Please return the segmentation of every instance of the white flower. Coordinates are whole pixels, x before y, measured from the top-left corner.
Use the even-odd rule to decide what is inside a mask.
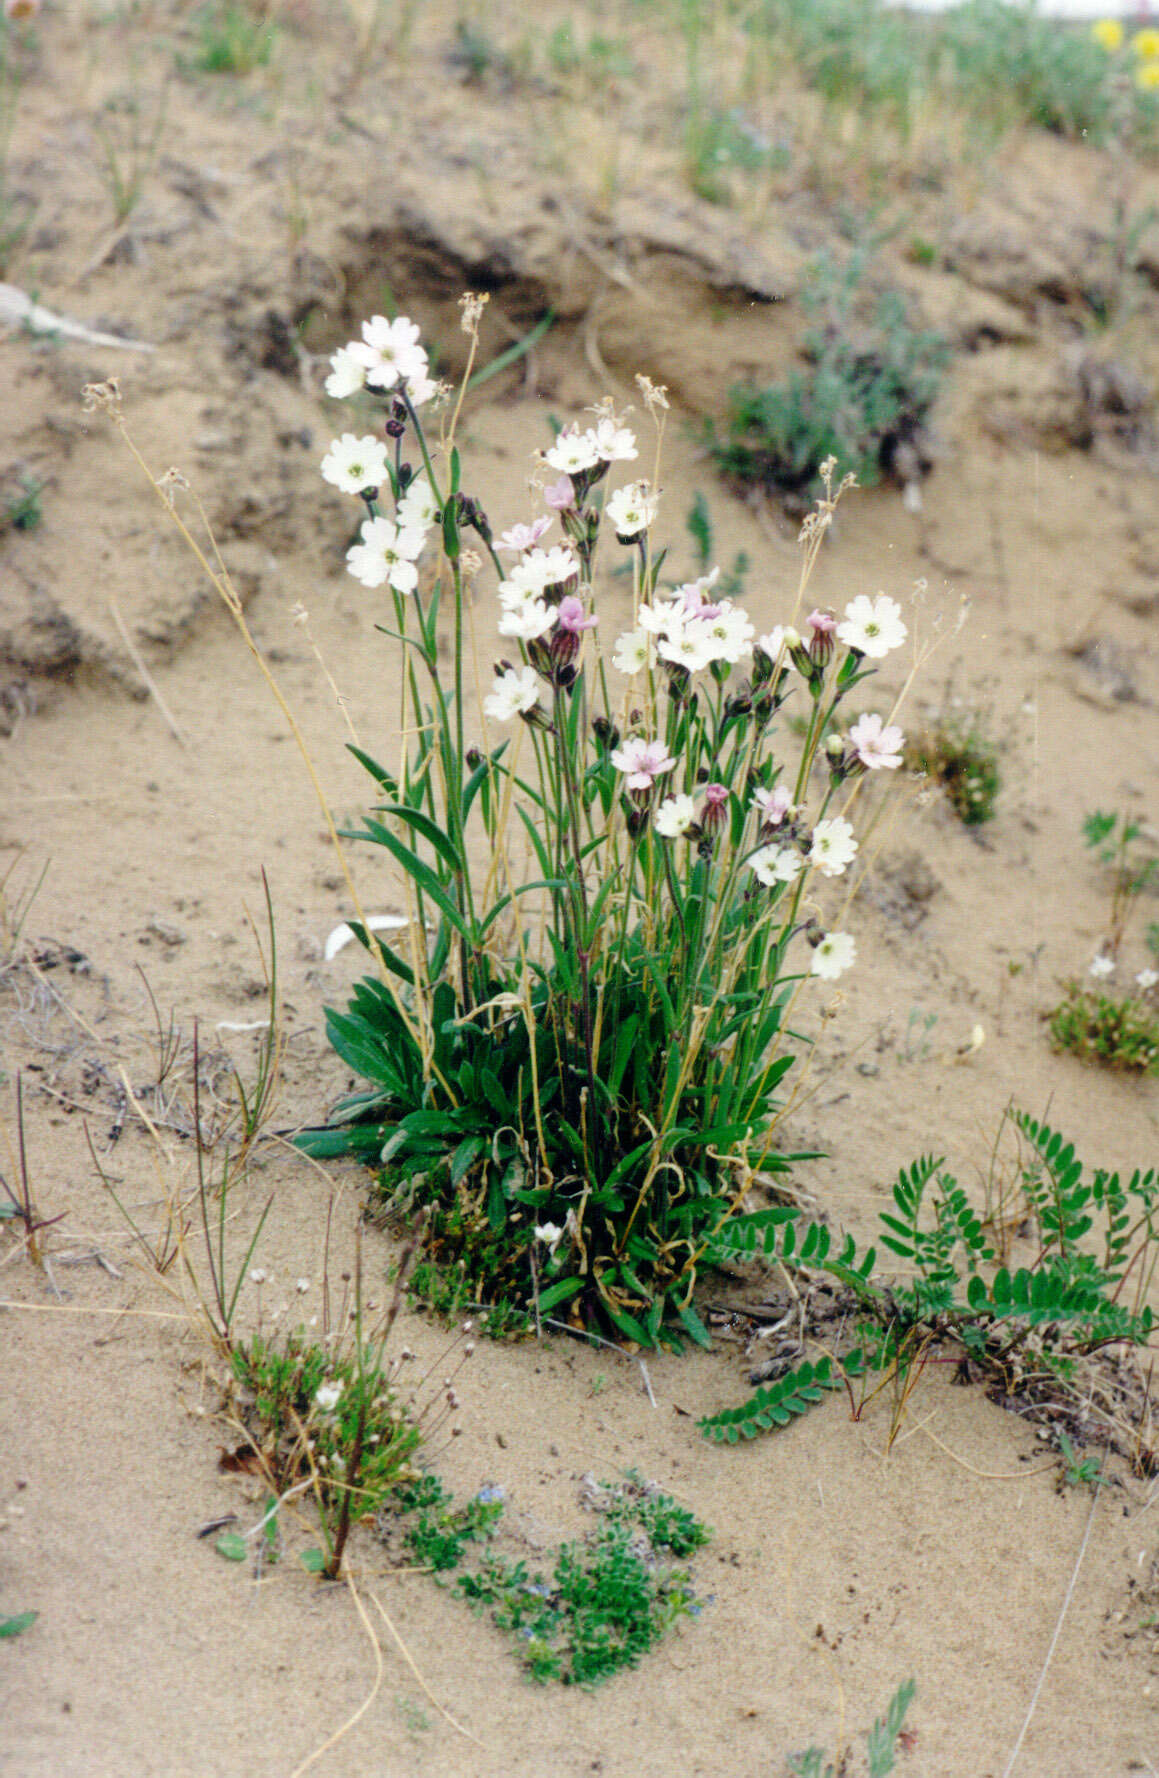
[[[751,654],[754,626],[745,612],[728,600],[720,602],[715,616],[698,620],[704,625],[714,651],[713,659],[735,664],[743,657]]]
[[[663,659],[683,667],[691,673],[707,668],[717,656],[713,639],[708,627],[703,620],[695,619],[687,621],[672,618],[657,643],[657,653]],[[645,607],[641,607],[640,618],[643,623]]]
[[[376,388],[390,389],[400,382],[423,384],[427,381],[428,360],[425,350],[418,344],[419,326],[403,316],[391,322],[382,316],[375,316],[362,324],[362,342],[352,342],[347,349],[357,363],[365,367],[367,385]]]
[[[803,867],[803,862],[799,853],[791,846],[765,845],[750,855],[746,862],[762,884],[770,887],[780,883],[792,883]]]
[[[622,634],[617,640],[613,648],[612,663],[619,672],[632,676],[655,663],[655,645],[647,632],[641,628]]]
[[[1089,966],[1089,974],[1096,979],[1104,979],[1113,974],[1116,967],[1115,959],[1101,952],[1094,958]]]
[[[656,832],[663,837],[676,839],[684,835],[693,823],[695,816],[694,800],[690,795],[680,794],[663,800],[656,812],[653,824]]]
[[[721,571],[718,564],[711,571],[691,582],[682,584],[675,591],[674,598],[683,604],[686,615],[693,615],[701,611],[709,602],[705,595],[715,584],[719,578]]]
[[[560,433],[554,445],[544,453],[544,460],[554,469],[570,476],[596,467],[600,460],[595,433],[590,431],[580,431],[578,427],[570,427]]]
[[[315,1393],[314,1402],[318,1409],[323,1413],[331,1413],[336,1407],[342,1395],[344,1386],[341,1380],[321,1384]]]
[[[554,626],[557,620],[557,611],[541,599],[530,598],[517,604],[509,604],[499,619],[498,628],[500,634],[526,642],[535,640],[547,634]]]
[[[492,692],[485,698],[483,707],[485,715],[499,721],[511,721],[516,715],[528,712],[537,704],[539,696],[539,681],[533,669],[525,667],[521,669],[508,669],[497,675]]]
[[[426,530],[438,519],[441,509],[430,482],[423,472],[412,480],[399,500],[397,514],[398,524],[404,528]]]
[[[824,875],[831,877],[841,875],[855,856],[858,846],[851,824],[841,816],[819,821],[813,832],[809,861],[818,866]]]
[[[599,418],[595,427],[588,434],[600,459],[606,462],[632,460],[636,459],[638,455],[635,435],[629,428],[622,426],[613,414],[609,413]]]
[[[1137,973],[1135,980],[1138,987],[1144,992],[1148,992],[1159,983],[1159,971],[1146,967]]]
[[[250,1273],[250,1281],[255,1285],[259,1286],[267,1280],[267,1271],[261,1267],[254,1267]]]
[[[387,478],[387,453],[385,444],[369,435],[360,437],[345,433],[340,439],[333,441],[321,464],[321,473],[324,479],[344,493],[359,495],[365,489],[378,489]]]
[[[579,560],[569,548],[557,545],[548,550],[534,548],[512,567],[509,578],[500,585],[501,599],[506,588],[512,589],[512,594],[539,596],[549,588],[568,584],[579,575]]]
[[[326,379],[324,386],[327,394],[334,398],[345,398],[355,393],[366,385],[366,366],[350,346],[340,348],[330,357],[331,373]]]
[[[853,937],[847,933],[833,932],[826,935],[814,950],[811,965],[811,974],[827,980],[835,980],[853,965],[856,957],[856,945]]]
[[[310,1290],[311,1280],[307,1277],[299,1277],[296,1281],[296,1289],[299,1294],[305,1294]]]
[[[620,539],[633,537],[653,524],[658,508],[658,495],[651,490],[647,482],[639,482],[617,489],[607,500],[605,514]]]
[[[849,647],[870,658],[880,658],[903,643],[907,634],[907,628],[901,617],[901,608],[895,600],[881,593],[873,601],[866,595],[858,595],[845,609],[845,620],[837,625],[837,638]]]
[[[387,583],[396,591],[406,594],[413,593],[418,583],[418,572],[415,563],[423,548],[425,539],[422,531],[412,528],[402,528],[383,518],[375,518],[364,522],[361,529],[362,542],[353,546],[347,553],[348,571],[366,587],[375,588]]]
[[[563,1225],[558,1225],[548,1222],[542,1225],[535,1225],[535,1239],[545,1245],[553,1256],[565,1232]]]

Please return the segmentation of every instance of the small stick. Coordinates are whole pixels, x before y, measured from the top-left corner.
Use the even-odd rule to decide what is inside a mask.
[[[1003,1778],[1010,1778],[1035,1711],[1061,1633],[1063,1622],[1074,1592],[1093,1526],[1094,1516],[1100,1498],[1097,1487],[1093,1496],[1084,1534],[1046,1656],[1016,1743],[1003,1773]],[[1099,1472],[1101,1480],[1106,1461],[1105,1450]]]
[[[387,1626],[405,1660],[431,1704],[456,1731],[479,1747],[484,1747],[484,1743],[461,1725],[437,1700],[427,1684],[395,1626],[377,1596],[371,1593],[371,1598]]]
[[[647,1396],[653,1409],[657,1408],[657,1403],[653,1391],[648,1370],[643,1358],[637,1360]]]
[[[352,1581],[347,1577],[347,1584],[373,1649],[376,1668],[374,1683],[369,1694],[355,1712],[319,1747],[294,1769],[291,1778],[298,1778],[339,1741],[361,1718],[373,1704],[382,1685],[384,1671],[380,1644]]]
[[[185,739],[130,635],[114,599],[110,597],[108,603],[110,611],[122,640],[135,667],[156,704],[173,736],[183,748],[186,744]]]

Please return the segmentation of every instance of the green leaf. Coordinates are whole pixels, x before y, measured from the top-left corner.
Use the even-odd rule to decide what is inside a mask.
[[[391,773],[358,746],[347,742],[347,749],[359,762],[383,789],[390,794],[397,794],[397,782]]]
[[[422,891],[437,907],[460,935],[471,939],[469,925],[430,866],[409,847],[381,823],[367,816],[363,830],[345,830],[341,837],[368,840],[387,849],[403,867]]]
[[[574,1276],[557,1281],[539,1293],[538,1300],[541,1313],[545,1313],[579,1293],[584,1288],[584,1279]]]
[[[693,1306],[690,1303],[686,1305],[677,1304],[677,1313],[686,1330],[695,1343],[706,1349],[712,1349],[711,1337]]]
[[[37,1620],[39,1613],[33,1609],[16,1615],[0,1618],[0,1639],[13,1639],[21,1635],[30,1628]]]
[[[393,803],[386,806],[384,812],[398,817],[427,839],[448,865],[452,872],[458,875],[466,874],[461,855],[447,835],[427,816],[421,811],[404,804]]]
[[[702,1434],[715,1442],[735,1444],[739,1438],[751,1439],[775,1426],[784,1426],[821,1400],[825,1390],[839,1387],[839,1378],[834,1375],[831,1361],[827,1356],[816,1365],[805,1363],[766,1388],[758,1389],[750,1399],[739,1406],[701,1419],[698,1423]]]
[[[300,1559],[303,1567],[311,1574],[318,1574],[322,1572],[325,1566],[326,1559],[323,1551],[316,1547],[311,1547],[301,1552]]]
[[[239,1562],[245,1560],[250,1552],[246,1539],[237,1533],[227,1532],[220,1535],[215,1541],[214,1547],[221,1556],[230,1561]]]

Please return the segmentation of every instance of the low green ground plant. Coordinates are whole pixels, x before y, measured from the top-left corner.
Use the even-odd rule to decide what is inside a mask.
[[[906,1268],[899,1277],[886,1275],[872,1246],[860,1252],[849,1235],[838,1241],[825,1224],[810,1219],[795,1206],[781,1205],[733,1219],[714,1243],[713,1256],[730,1265],[754,1257],[774,1261],[804,1281],[823,1275],[843,1286],[858,1330],[844,1351],[816,1346],[824,1355],[791,1368],[745,1401],[701,1420],[701,1431],[716,1443],[734,1444],[793,1421],[834,1389],[845,1387],[856,1416],[884,1377],[903,1406],[911,1378],[935,1347],[955,1348],[978,1375],[1000,1381],[1004,1395],[1013,1398],[1022,1386],[1073,1406],[1082,1399],[1090,1367],[1107,1348],[1143,1349],[1153,1336],[1154,1316],[1148,1298],[1159,1257],[1159,1180],[1154,1169],[1136,1169],[1128,1180],[1101,1168],[1088,1175],[1072,1144],[1045,1123],[1015,1111],[1009,1118],[1023,1145],[1016,1177],[1020,1214],[1029,1219],[1037,1249],[1029,1263],[1014,1267],[1002,1260],[964,1189],[932,1154],[901,1171],[893,1187],[891,1208],[881,1213],[881,1246]],[[1142,1429],[1130,1455],[1143,1474],[1159,1462]],[[1123,1439],[1126,1416],[1103,1424],[1104,1437]],[[1105,1400],[1114,1386],[1102,1380]]]
[[[194,58],[194,66],[204,73],[244,75],[267,65],[272,55],[276,39],[276,28],[268,10],[247,5],[243,0],[212,0],[197,13],[195,20],[198,43]]]
[[[898,1749],[903,1743],[905,1718],[916,1693],[916,1683],[911,1679],[900,1685],[888,1704],[882,1716],[874,1721],[866,1739],[866,1757],[868,1778],[887,1778],[895,1771]],[[790,1755],[785,1770],[793,1778],[839,1778],[850,1771],[850,1749],[841,1749],[835,1762],[828,1760],[822,1748],[814,1746],[798,1754]]]
[[[950,805],[966,826],[982,825],[994,818],[1001,780],[998,749],[976,717],[945,719],[911,740],[907,753],[907,762],[912,768],[928,775],[943,791]]]
[[[737,482],[784,494],[811,494],[819,484],[821,463],[832,458],[863,485],[874,485],[892,466],[900,447],[917,436],[936,397],[950,353],[941,335],[912,326],[902,299],[895,291],[879,295],[866,321],[857,321],[866,256],[856,252],[842,268],[827,260],[817,263],[806,282],[805,303],[811,319],[802,343],[806,365],[775,385],[740,385],[731,391],[723,436],[710,422],[705,435],[709,453],[722,473]]]
[[[1066,984],[1063,997],[1050,1015],[1049,1024],[1052,1046],[1085,1062],[1097,1063],[1117,1071],[1142,1075],[1159,1072],[1159,1013],[1151,995],[1121,996],[1073,979]]]
[[[709,1532],[690,1512],[631,1472],[622,1482],[601,1484],[592,1491],[599,1523],[590,1537],[561,1546],[547,1575],[496,1551],[493,1545],[504,1511],[503,1491],[489,1484],[463,1506],[457,1506],[437,1477],[427,1474],[398,1492],[394,1510],[402,1518],[404,1543],[410,1557],[446,1582],[452,1578],[455,1591],[511,1639],[529,1677],[543,1684],[552,1680],[591,1689],[640,1661],[678,1619],[700,1610],[688,1571],[679,1565],[708,1541]]]

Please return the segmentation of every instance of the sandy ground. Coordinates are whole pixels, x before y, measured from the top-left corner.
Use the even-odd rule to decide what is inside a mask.
[[[1057,1488],[1058,1462],[1035,1428],[928,1366],[891,1447],[888,1397],[855,1423],[838,1398],[780,1434],[735,1451],[708,1447],[694,1418],[742,1398],[740,1347],[647,1361],[654,1404],[635,1358],[570,1342],[480,1344],[463,1381],[462,1432],[436,1461],[456,1492],[505,1488],[510,1546],[534,1555],[585,1529],[579,1478],[639,1468],[714,1529],[694,1568],[706,1604],[642,1666],[594,1695],[530,1686],[499,1636],[421,1574],[398,1574],[368,1536],[356,1546],[357,1593],[318,1586],[289,1560],[260,1581],[220,1560],[197,1529],[227,1511],[256,1516],[257,1486],[219,1472],[218,1364],[178,1283],[145,1269],[89,1154],[149,1230],[193,1187],[187,1092],[191,1036],[251,1068],[263,977],[247,918],[261,921],[263,869],[273,896],[287,1044],[279,1128],[315,1118],[347,1083],[321,1025],[356,975],[350,951],[324,963],[324,936],[350,910],[304,767],[253,662],[107,422],[81,415],[81,385],[118,373],[129,421],[156,472],[178,463],[200,493],[341,826],[365,797],[333,692],[291,611],[298,602],[363,745],[390,751],[395,672],[366,593],[340,571],[350,511],[316,473],[339,418],[320,391],[324,355],[388,291],[454,359],[459,290],[490,280],[489,354],[517,339],[551,300],[561,319],[536,352],[472,399],[463,440],[476,489],[504,524],[525,516],[526,457],[547,426],[643,371],[670,384],[682,418],[721,410],[730,379],[789,361],[804,265],[837,235],[832,190],[867,201],[880,144],[851,123],[830,142],[801,111],[802,170],[723,211],[690,198],[663,132],[663,58],[635,94],[612,81],[596,118],[564,79],[458,81],[450,11],[423,9],[407,60],[374,43],[357,80],[323,7],[288,8],[273,64],[241,79],[174,78],[139,205],[118,228],[97,166],[110,97],[152,105],[193,24],[162,9],[49,11],[27,58],[8,176],[36,213],[6,277],[58,313],[155,345],[149,355],[11,329],[0,343],[0,477],[43,481],[40,527],[0,535],[0,864],[9,912],[32,900],[0,963],[0,1099],[10,1141],[20,1071],[29,1174],[48,1235],[49,1267],[33,1269],[11,1236],[0,1250],[0,1612],[38,1611],[34,1629],[5,1645],[0,1769],[14,1778],[287,1778],[312,1756],[319,1775],[779,1774],[789,1750],[859,1738],[903,1678],[917,1679],[907,1778],[1005,1774],[1067,1598],[1058,1643],[1015,1769],[1026,1777],[1091,1778],[1159,1769],[1159,1645],[1142,1626],[1159,1550],[1154,1488],[1113,1459],[1101,1496]],[[868,1238],[897,1167],[934,1148],[982,1205],[994,1136],[1009,1100],[1053,1119],[1095,1166],[1151,1163],[1157,1088],[1052,1056],[1042,1017],[1105,936],[1108,896],[1078,831],[1092,807],[1155,814],[1159,516],[1150,430],[1081,395],[1083,356],[1154,370],[1156,299],[1145,232],[1109,333],[1083,323],[1083,295],[1110,255],[1108,187],[1124,173],[1094,152],[1037,140],[920,183],[921,142],[897,166],[905,230],[882,252],[881,281],[901,283],[957,346],[920,514],[888,488],[851,499],[817,570],[820,603],[886,589],[937,648],[911,695],[910,712],[977,712],[1000,745],[1004,782],[995,822],[972,835],[938,796],[909,795],[855,915],[860,964],[831,1002],[791,1142],[828,1151],[797,1180],[837,1222]],[[260,1153],[237,1205],[239,1243],[269,1197],[262,1313],[317,1313],[328,1205],[340,1267],[363,1203],[359,1173],[310,1168],[275,1143]],[[798,575],[794,521],[731,498],[676,424],[663,475],[679,570],[693,571],[681,516],[704,487],[724,562],[744,548],[758,629],[786,616]],[[171,1102],[152,1133],[133,1111],[158,1071],[148,986],[186,1045]],[[359,889],[375,912],[399,905],[377,865],[355,860]],[[409,1313],[399,1334],[434,1361],[446,1331]],[[941,244],[939,266],[921,271],[903,249],[917,233]],[[643,61],[647,32],[627,7],[614,21]],[[1147,905],[1124,954],[1123,975],[1141,966]],[[369,1273],[384,1277],[390,1243],[366,1233]],[[1138,173],[1129,193],[1142,214],[1156,181]],[[607,157],[630,111],[641,137]],[[386,1612],[442,1716],[370,1600]]]

